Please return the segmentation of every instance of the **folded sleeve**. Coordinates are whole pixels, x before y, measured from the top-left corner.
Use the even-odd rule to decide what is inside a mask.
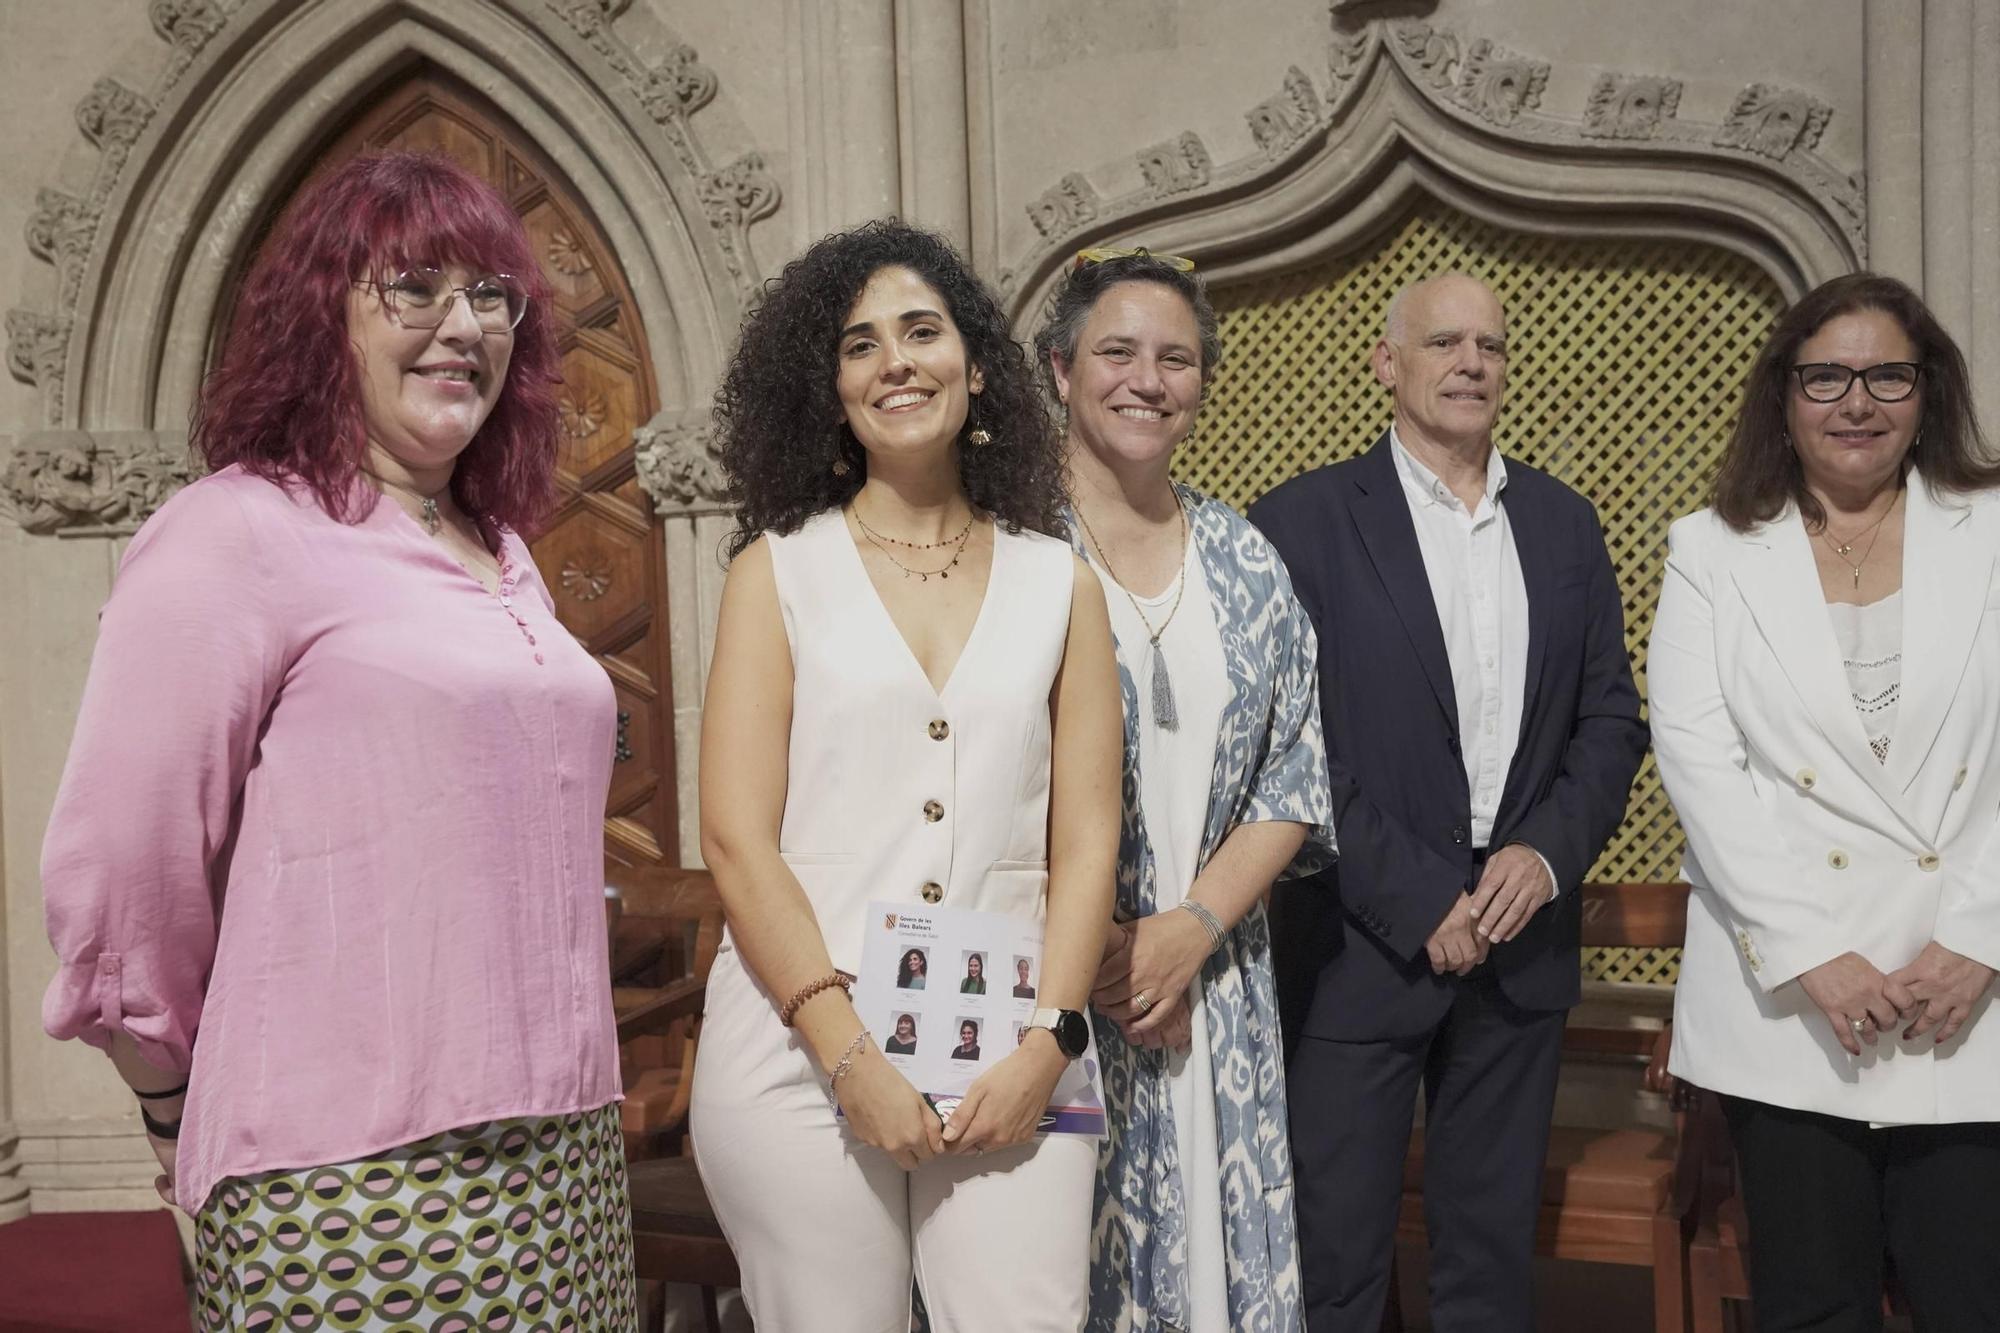
[[[150,1064],[179,1073],[188,1070],[214,949],[220,904],[219,863],[233,836],[236,805],[289,658],[271,568],[273,544],[258,540],[250,508],[232,488],[253,482],[233,475],[197,482],[172,499],[133,539],[105,606],[72,745],[43,846],[42,877],[47,927],[61,966],[44,997],[43,1022],[50,1036],[106,1046],[116,1031],[130,1035]]]

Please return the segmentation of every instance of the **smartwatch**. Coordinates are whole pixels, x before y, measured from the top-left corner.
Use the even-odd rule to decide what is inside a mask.
[[[1083,1055],[1088,1046],[1089,1032],[1086,1017],[1079,1011],[1055,1008],[1038,1008],[1033,1011],[1023,1029],[1045,1029],[1051,1032],[1061,1053],[1068,1059],[1073,1060]]]

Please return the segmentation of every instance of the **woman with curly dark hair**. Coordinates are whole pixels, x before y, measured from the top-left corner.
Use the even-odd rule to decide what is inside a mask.
[[[1119,702],[1105,602],[1095,579],[1049,530],[1060,500],[1058,446],[998,305],[942,239],[897,222],[879,222],[824,239],[784,270],[746,325],[716,407],[725,462],[741,509],[707,690],[701,758],[702,848],[728,912],[728,936],[712,972],[691,1120],[702,1176],[742,1267],[746,1300],[759,1327],[874,1330],[907,1326],[914,1273],[936,1328],[1075,1331],[1084,1317],[1094,1142],[1035,1133],[1058,1077],[1088,1042],[1082,1011],[1102,948],[1117,846]],[[946,1123],[885,1057],[846,998],[872,902],[1010,913],[1044,927],[1043,999],[1024,1044],[967,1060],[965,1095]]]
[[[606,673],[560,624],[520,533],[549,509],[556,444],[556,352],[547,288],[520,220],[492,188],[443,157],[397,152],[347,161],[303,189],[248,270],[232,332],[204,388],[194,439],[212,473],[176,494],[133,538],[106,608],[67,768],[43,848],[49,930],[62,964],[43,1007],[50,1034],[104,1047],[137,1097],[165,1196],[195,1215],[201,1327],[239,1329],[276,1317],[259,1236],[300,1237],[281,1302],[346,1327],[430,1326],[477,1288],[481,1310],[620,1331],[637,1327],[617,1104],[621,1092],[605,955],[601,832],[614,739],[614,701]],[[354,1196],[421,1229],[405,1241],[447,1265],[412,1282],[411,1249],[355,1260]],[[471,1203],[506,1192],[512,1212],[503,1237]],[[446,1161],[464,1214],[433,1191]],[[579,1164],[548,1180],[522,1164],[546,1159]]]

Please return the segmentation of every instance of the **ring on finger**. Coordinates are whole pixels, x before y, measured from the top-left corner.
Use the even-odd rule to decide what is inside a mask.
[[[1153,1006],[1152,1002],[1143,991],[1133,996],[1132,1003],[1141,1015],[1148,1013]]]

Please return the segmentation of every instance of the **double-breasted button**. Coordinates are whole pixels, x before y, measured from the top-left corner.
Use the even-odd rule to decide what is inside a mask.
[[[1829,851],[1827,855],[1827,865],[1836,870],[1842,870],[1848,867],[1849,861],[1848,854],[1843,850],[1836,848]]]
[[[933,798],[925,802],[923,808],[923,814],[926,821],[932,823],[939,822],[944,816],[945,811],[943,805]]]
[[[927,904],[934,904],[939,903],[944,895],[944,891],[941,885],[935,882],[926,882],[921,886],[920,895]]]
[[[935,719],[928,724],[928,735],[934,741],[942,741],[948,738],[950,731],[949,723],[942,719]]]
[[[1921,855],[1917,861],[1919,868],[1927,872],[1932,872],[1938,869],[1941,863],[1940,857],[1934,853],[1927,852]]]
[[[1815,770],[1809,767],[1799,769],[1795,776],[1795,780],[1800,789],[1811,789],[1816,785],[1817,777]]]
[[[1954,790],[1958,789],[1962,787],[1968,775],[1968,768],[1962,764],[1957,770],[1954,776],[1953,785]]]

